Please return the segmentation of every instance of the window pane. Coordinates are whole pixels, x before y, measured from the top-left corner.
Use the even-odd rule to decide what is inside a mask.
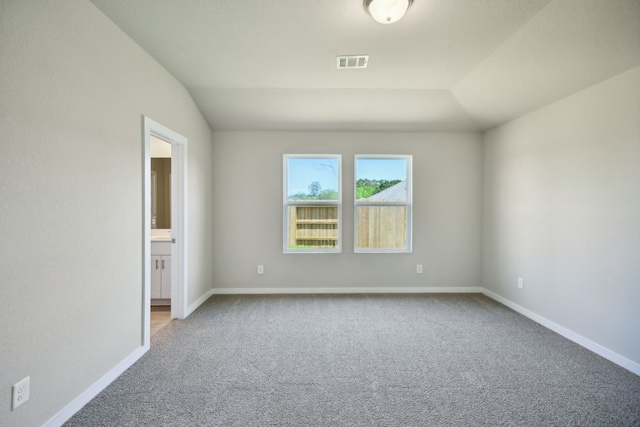
[[[325,154],[313,155],[306,155],[284,154],[284,220],[283,249],[284,253],[341,253],[341,210],[341,156]]]
[[[288,249],[293,250],[299,250],[319,248],[328,249],[336,248],[338,240],[338,206],[288,206],[288,222],[289,226],[288,235]]]
[[[338,200],[339,174],[338,160],[334,158],[288,158],[288,165],[287,199],[292,201],[301,200]]]
[[[383,202],[407,202],[407,159],[383,158],[356,158],[356,199],[360,202],[368,201]]]
[[[406,206],[356,206],[356,249],[404,249],[406,244],[406,219],[407,217]]]
[[[411,167],[412,157],[408,155],[355,155],[355,193],[354,226],[355,231],[354,242],[354,251],[359,252],[411,252],[411,206],[412,198]]]

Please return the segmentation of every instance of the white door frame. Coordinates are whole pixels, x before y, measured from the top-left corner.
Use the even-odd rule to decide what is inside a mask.
[[[143,210],[144,214],[143,235],[143,334],[143,346],[148,349],[150,345],[150,307],[151,299],[150,295],[151,233],[151,170],[150,139],[151,135],[161,139],[171,144],[171,234],[172,238],[171,253],[171,318],[183,319],[187,310],[187,242],[187,138],[143,115],[143,171],[144,203]]]

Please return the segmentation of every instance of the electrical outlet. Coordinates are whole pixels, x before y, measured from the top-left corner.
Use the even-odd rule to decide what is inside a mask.
[[[264,266],[262,265],[258,265],[257,268],[257,273],[260,274],[264,274]]]
[[[14,410],[18,407],[24,403],[29,400],[29,395],[30,377],[27,377],[22,380],[14,385],[13,384],[12,391],[12,398],[13,396],[12,405],[12,410]]]
[[[423,266],[420,264],[418,264],[416,268],[416,273],[418,274],[422,274],[423,272]]]
[[[518,288],[523,288],[523,279],[522,277],[518,277],[518,279],[517,284]]]

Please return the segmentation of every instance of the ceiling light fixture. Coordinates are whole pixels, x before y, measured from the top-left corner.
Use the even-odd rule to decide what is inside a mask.
[[[364,7],[374,20],[382,24],[391,24],[401,19],[413,2],[413,0],[364,0]]]

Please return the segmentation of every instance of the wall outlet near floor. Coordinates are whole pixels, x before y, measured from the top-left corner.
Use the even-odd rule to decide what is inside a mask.
[[[261,275],[262,274],[264,274],[264,266],[262,265],[258,265],[257,268],[257,273]]]
[[[523,288],[523,279],[522,277],[518,277],[517,284],[518,288]]]
[[[12,410],[14,410],[21,405],[27,401],[28,401],[29,397],[30,377],[27,377],[12,386]]]
[[[416,268],[416,273],[418,274],[422,274],[423,272],[423,268],[422,264],[418,264]]]

